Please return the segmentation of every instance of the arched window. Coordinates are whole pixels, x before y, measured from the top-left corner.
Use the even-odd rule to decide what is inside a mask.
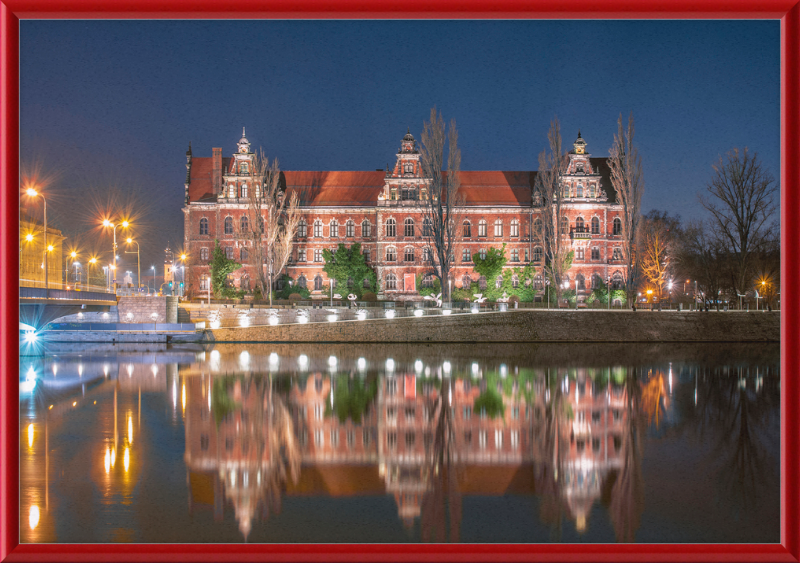
[[[240,260],[241,262],[245,262],[248,258],[248,249],[246,248],[241,248],[240,251]]]
[[[414,248],[412,247],[406,247],[405,251],[404,260],[407,262],[414,262]]]
[[[205,248],[201,248],[200,255],[201,261],[206,261],[206,263],[209,259],[209,249],[204,247]]]
[[[615,218],[613,222],[613,235],[619,235],[621,234],[622,226],[621,220],[619,218]]]
[[[200,219],[199,228],[199,234],[202,235],[208,235],[208,219],[204,217]]]
[[[481,237],[486,237],[487,235],[487,224],[485,220],[481,219],[479,222],[479,229],[478,236]]]
[[[224,234],[233,234],[233,218],[229,216],[225,218],[224,223]]]
[[[496,289],[500,289],[502,286],[503,281],[503,277],[502,275],[498,275],[495,281],[495,287]]]
[[[424,237],[428,237],[432,236],[432,224],[429,218],[426,217],[423,221],[423,235]]]
[[[240,219],[240,230],[242,234],[244,234],[248,233],[249,227],[249,223],[248,218],[246,215],[242,215]]]
[[[464,248],[462,251],[462,262],[469,262],[471,261],[471,257],[470,252],[468,248]]]
[[[561,222],[561,234],[564,235],[568,234],[569,230],[569,222],[567,218],[568,217],[562,217]]]
[[[431,251],[430,247],[425,247],[424,249],[423,247],[423,252],[422,259],[423,263],[428,263],[431,259]]]
[[[315,237],[322,237],[322,224],[321,220],[315,220],[313,227],[314,238]]]
[[[370,220],[365,219],[362,223],[361,227],[362,229],[361,236],[364,237],[370,237],[371,235],[371,225],[369,221]]]
[[[494,235],[495,237],[499,237],[503,236],[503,224],[501,219],[496,219],[494,225]]]
[[[301,219],[298,224],[297,230],[297,234],[298,238],[305,238],[307,235],[307,224],[305,220],[306,219]]]
[[[397,290],[397,279],[395,274],[389,273],[386,277],[385,290]]]
[[[385,228],[387,237],[396,237],[396,222],[392,217],[386,221]]]
[[[533,238],[541,240],[544,238],[543,225],[541,218],[535,218],[533,225]]]
[[[201,276],[200,285],[200,290],[207,291],[209,288],[209,280],[208,275],[204,274]]]
[[[240,289],[247,291],[251,290],[250,289],[250,280],[249,276],[245,274],[240,280]]]
[[[621,274],[619,273],[615,273],[612,278],[612,289],[615,290],[619,290],[623,289],[623,278]]]
[[[584,231],[584,225],[585,225],[584,221],[582,217],[578,217],[576,220],[576,232],[579,233],[583,233]]]
[[[230,184],[229,185],[229,193],[228,197],[232,198],[236,197],[236,188],[234,184],[232,183]]]
[[[478,281],[479,289],[483,291],[487,290],[487,282],[486,277],[482,275],[483,276],[480,276]]]
[[[317,275],[314,279],[314,289],[317,291],[321,290],[323,285],[323,278],[318,273]]]
[[[519,284],[519,277],[517,274],[513,274],[515,275],[512,275],[512,287],[514,288],[518,288]]]
[[[592,277],[592,289],[596,289],[600,287],[603,283],[601,278],[598,274],[594,274]]]
[[[469,275],[465,274],[462,279],[462,288],[464,289],[468,289],[471,287],[472,281],[471,277]]]
[[[396,249],[393,247],[388,247],[386,251],[386,261],[388,262],[392,262],[396,261]]]
[[[585,290],[585,279],[583,275],[579,273],[576,277],[576,280],[578,285],[578,289],[581,290]]]
[[[353,221],[352,220],[348,220],[346,224],[346,237],[351,238],[355,236],[355,226]]]
[[[433,287],[434,281],[434,276],[431,274],[426,274],[423,278],[422,283],[422,287],[429,288]]]
[[[335,219],[330,222],[330,237],[333,238],[338,238],[338,223]]]
[[[583,185],[580,183],[577,184],[576,193],[576,197],[581,198],[583,197]]]
[[[590,186],[589,190],[589,194],[591,198],[594,198],[596,195],[596,186],[593,182]]]
[[[466,220],[463,223],[463,237],[467,238],[471,237],[471,225],[470,221]]]
[[[536,274],[534,278],[534,288],[539,290],[543,289],[543,282],[541,274]]]
[[[598,217],[593,217],[591,221],[591,233],[594,235],[598,235],[600,232],[600,221]]]
[[[414,237],[414,221],[410,218],[406,218],[404,222],[404,237]]]
[[[534,248],[533,253],[533,262],[540,262],[542,259],[542,248],[538,246]]]
[[[612,260],[623,260],[622,252],[620,248],[616,247],[615,249],[614,247],[613,253]]]
[[[510,236],[513,237],[518,237],[519,235],[519,222],[517,219],[513,219],[511,222],[510,232]]]
[[[243,198],[247,198],[248,196],[248,187],[246,183],[243,183],[241,187],[241,197]]]
[[[307,282],[306,277],[302,274],[301,274],[297,281],[297,286],[298,288],[307,289]]]

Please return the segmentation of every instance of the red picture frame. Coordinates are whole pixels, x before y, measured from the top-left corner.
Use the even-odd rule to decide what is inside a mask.
[[[0,561],[261,561],[322,561],[409,560],[520,561],[527,560],[568,561],[800,561],[800,478],[798,474],[800,422],[800,231],[795,225],[800,209],[800,0],[650,0],[581,0],[578,13],[575,0],[502,0],[493,3],[476,0],[407,0],[401,4],[371,0],[239,0],[233,13],[225,2],[205,0],[122,0],[3,0],[0,5],[0,262],[2,331],[0,349]],[[348,19],[427,18],[623,18],[670,18],[781,19],[781,222],[782,226],[781,409],[781,544],[730,544],[472,545],[239,545],[19,544],[19,460],[18,339],[12,327],[19,317],[18,279],[13,263],[18,263],[19,177],[19,20],[46,18],[344,18]]]

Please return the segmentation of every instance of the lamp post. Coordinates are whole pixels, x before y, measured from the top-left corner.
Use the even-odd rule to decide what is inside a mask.
[[[610,310],[611,292],[611,279],[609,276],[606,281],[607,286],[608,300],[608,310]]]
[[[141,285],[141,281],[140,258],[140,249],[138,241],[135,240],[130,237],[125,241],[129,244],[136,244],[137,248],[137,292]],[[126,253],[133,253],[133,251],[126,251]]]
[[[180,256],[180,260],[182,261],[181,270],[181,281],[179,287],[179,293],[182,298],[184,294],[185,276],[185,263],[187,256],[184,252]]]
[[[151,265],[152,275],[154,288],[153,286],[153,293],[155,293],[155,266],[153,265]],[[148,284],[148,293],[149,291],[149,282]]]
[[[92,257],[89,261],[89,265],[87,275],[87,283],[86,285],[88,290],[88,286],[91,280],[90,278],[91,274],[91,267],[95,265],[97,261],[96,258]]]
[[[547,308],[549,311],[549,290],[550,280],[548,279],[545,280],[546,290],[546,294]]]
[[[81,265],[80,263],[76,261],[72,264],[75,266],[75,285],[76,291],[80,282],[80,281],[78,277],[78,271]]]
[[[44,259],[45,281],[45,289],[46,291],[45,296],[47,299],[49,286],[48,279],[48,262],[47,227],[46,200],[43,194],[38,193],[34,188],[28,188],[26,192],[28,196],[33,197],[38,196],[42,198],[43,202],[44,232]]]
[[[578,294],[579,282],[577,276],[576,277],[575,284],[576,310],[578,309]]]
[[[117,226],[121,226],[126,229],[129,225],[128,220],[124,220],[120,223],[113,223],[106,218],[103,222],[103,226],[113,228],[113,250],[112,254],[113,258],[113,265],[110,267],[113,272],[113,278],[114,290],[116,293],[116,269],[117,253],[116,230]]]

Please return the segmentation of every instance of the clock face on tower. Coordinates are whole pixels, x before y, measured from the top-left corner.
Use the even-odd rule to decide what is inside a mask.
[[[239,152],[243,154],[247,152],[247,147],[244,145],[240,145],[239,150]]]

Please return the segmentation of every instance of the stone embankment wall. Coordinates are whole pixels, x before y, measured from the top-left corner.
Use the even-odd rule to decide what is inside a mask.
[[[503,313],[489,313],[350,321],[223,328],[208,331],[217,342],[432,342],[776,342],[780,341],[780,312],[701,312],[587,311],[511,311]]]

